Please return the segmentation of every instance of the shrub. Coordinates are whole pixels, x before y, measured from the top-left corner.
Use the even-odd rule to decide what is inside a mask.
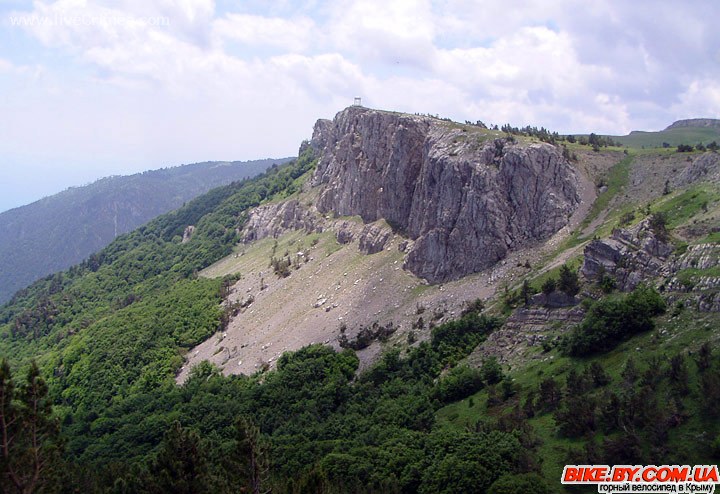
[[[577,272],[570,269],[567,265],[563,265],[560,269],[559,278],[557,285],[558,289],[565,293],[571,297],[575,296],[579,291],[580,289]]]
[[[632,335],[654,329],[653,317],[665,311],[665,302],[654,288],[642,285],[628,295],[624,296],[603,299],[593,304],[582,322],[565,340],[563,345],[566,353],[575,356],[581,356],[604,352],[613,348],[619,343]]]
[[[489,385],[495,384],[500,382],[503,378],[503,373],[502,368],[498,361],[496,357],[490,357],[483,362],[481,369],[482,377],[485,382]]]
[[[480,390],[483,386],[483,381],[482,372],[478,369],[471,368],[466,365],[459,365],[449,371],[449,373],[438,382],[435,392],[437,398],[443,403],[449,403],[463,399],[471,395]]]

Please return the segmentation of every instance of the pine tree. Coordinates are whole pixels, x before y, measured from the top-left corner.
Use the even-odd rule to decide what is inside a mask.
[[[150,469],[153,487],[151,491],[160,493],[169,492],[180,494],[189,494],[208,491],[207,465],[206,456],[200,438],[196,432],[184,429],[179,422],[175,421],[166,432],[157,456]]]
[[[564,265],[560,268],[558,284],[558,288],[569,296],[572,297],[576,295],[580,290],[577,272],[571,270],[567,265]]]
[[[238,464],[238,472],[243,483],[240,492],[245,492],[253,494],[266,494],[272,491],[269,486],[269,458],[267,446],[261,435],[258,427],[245,417],[241,417],[236,424],[237,437],[236,460]]]
[[[548,296],[553,292],[555,291],[556,287],[556,280],[553,278],[547,278],[542,285],[541,289],[544,295]]]
[[[30,365],[25,382],[16,389],[8,362],[4,359],[0,366],[0,468],[2,492],[32,493],[49,484],[55,476],[51,475],[52,470],[59,458],[59,427],[57,422],[52,416],[51,402],[48,398],[48,388],[40,374],[40,370],[34,362]]]

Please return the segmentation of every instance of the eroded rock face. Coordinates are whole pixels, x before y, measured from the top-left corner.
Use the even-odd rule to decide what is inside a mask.
[[[579,203],[578,181],[573,169],[557,148],[548,144],[516,144],[505,139],[495,139],[483,133],[467,133],[457,126],[436,119],[351,107],[339,113],[333,121],[321,120],[316,124],[311,144],[320,157],[312,182],[321,189],[316,208],[323,213],[332,211],[340,215],[358,215],[368,223],[382,218],[414,240],[405,261],[406,268],[431,282],[440,282],[455,279],[491,266],[513,249],[529,245],[547,238],[564,226]]]
[[[720,154],[712,152],[707,152],[694,159],[691,164],[680,172],[674,182],[676,186],[683,186],[702,181],[707,181],[720,182]]]
[[[264,205],[253,209],[247,223],[241,233],[241,240],[245,243],[269,237],[275,238],[290,230],[304,230],[308,232],[322,231],[321,222],[315,213],[304,207],[295,199],[283,202]]]
[[[377,253],[382,251],[393,233],[389,229],[380,227],[376,225],[366,225],[361,232],[359,240],[359,250],[364,253],[369,254]]]
[[[609,238],[590,242],[584,249],[584,262],[580,272],[589,280],[596,280],[603,270],[609,275],[614,277],[618,288],[622,291],[631,291],[640,283],[666,274],[666,263],[673,252],[673,245],[658,237],[649,226],[648,220],[644,220],[631,228],[625,229],[616,229]]]

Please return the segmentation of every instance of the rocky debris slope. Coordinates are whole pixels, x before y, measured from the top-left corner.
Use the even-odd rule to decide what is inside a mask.
[[[557,148],[547,144],[518,144],[504,138],[496,138],[436,119],[351,107],[339,113],[333,121],[321,120],[317,122],[311,143],[320,159],[311,183],[321,189],[316,208],[322,213],[333,211],[340,215],[359,215],[367,223],[383,218],[396,229],[413,239],[403,267],[433,283],[456,279],[491,266],[511,251],[546,239],[567,224],[569,218],[580,202],[576,173]]]
[[[623,291],[631,291],[641,282],[661,276],[665,272],[664,268],[674,249],[672,245],[659,237],[649,226],[649,220],[645,220],[630,228],[614,230],[611,236],[606,239],[594,240],[585,247],[584,254],[584,261],[581,271],[585,278],[591,280],[596,280],[605,273],[615,279],[617,288]]]

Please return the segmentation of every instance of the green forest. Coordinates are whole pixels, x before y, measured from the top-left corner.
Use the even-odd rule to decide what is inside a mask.
[[[216,187],[241,179],[258,175],[275,163],[281,164],[287,162],[288,158],[276,160],[267,159],[244,162],[211,162],[191,164],[139,173],[132,175],[107,177],[87,185],[71,188],[21,207],[0,213],[0,283],[0,304],[6,303],[17,290],[48,274],[66,269],[106,246],[120,234],[131,231],[159,215],[180,207],[186,202]]]
[[[195,367],[184,385],[174,383],[186,351],[222,329],[229,317],[220,304],[234,280],[198,278],[197,272],[232,252],[249,208],[294,194],[316,163],[308,146],[295,162],[272,168],[261,176],[219,188],[125,235],[72,269],[43,279],[17,294],[0,312],[0,492],[217,493],[546,493],[561,492],[559,477],[552,477],[560,464],[687,464],[716,462],[720,452],[720,353],[706,342],[690,353],[649,345],[643,354],[617,351],[636,335],[650,335],[669,309],[656,290],[642,285],[629,295],[613,294],[593,303],[577,329],[548,351],[558,363],[544,372],[518,374],[488,357],[478,369],[467,365],[465,360],[475,347],[503,324],[503,318],[475,302],[455,320],[434,327],[428,340],[404,349],[388,349],[377,363],[358,375],[359,359],[351,349],[337,350],[316,344],[280,357],[275,369],[248,376],[224,376],[208,362]],[[180,242],[186,225],[197,226],[189,242]]]

